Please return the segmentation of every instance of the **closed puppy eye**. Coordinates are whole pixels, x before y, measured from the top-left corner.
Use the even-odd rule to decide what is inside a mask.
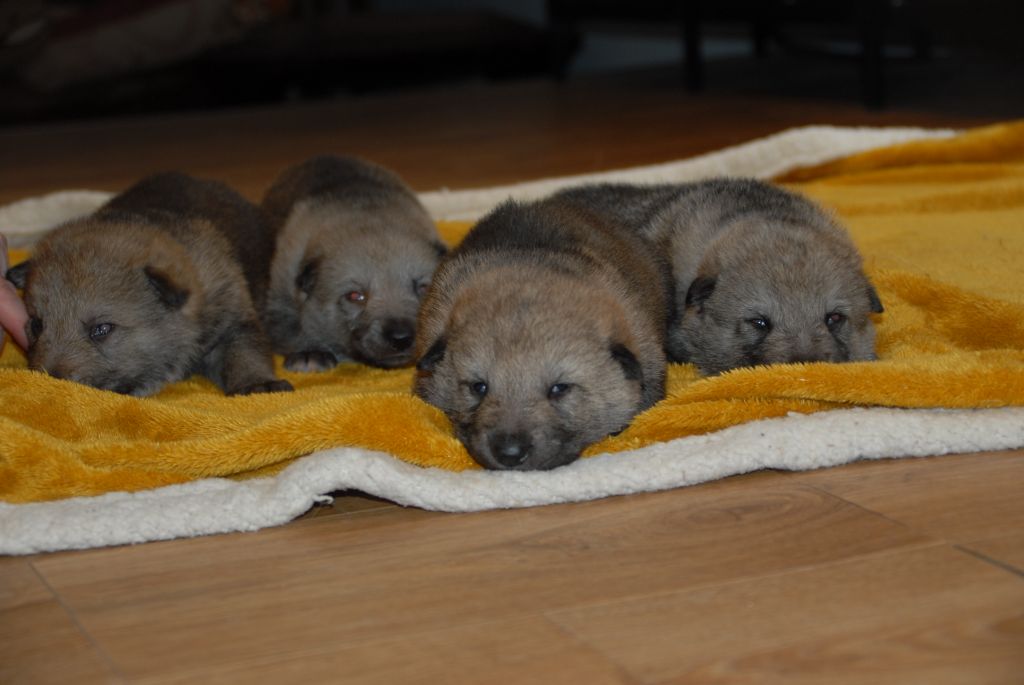
[[[833,311],[827,314],[825,318],[825,322],[828,328],[832,329],[838,327],[848,318],[842,313]]]
[[[365,303],[368,298],[367,292],[357,290],[353,290],[345,293],[343,297],[348,301],[353,303],[360,304]]]
[[[548,391],[547,396],[549,400],[557,400],[562,398],[570,392],[571,388],[571,384],[565,383],[556,383],[549,388]]]
[[[761,331],[769,331],[771,328],[771,322],[768,317],[758,316],[747,320],[747,322],[755,328]]]
[[[100,341],[106,338],[115,328],[114,324],[110,323],[100,323],[92,327],[89,334],[90,339],[94,341]]]

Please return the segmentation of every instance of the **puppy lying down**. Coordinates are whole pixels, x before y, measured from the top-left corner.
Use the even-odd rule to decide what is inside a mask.
[[[414,388],[417,395],[445,411],[472,457],[488,469],[549,469],[574,461],[586,446],[625,427],[636,414],[648,408],[664,396],[665,371],[664,338],[667,308],[667,282],[645,243],[607,225],[599,215],[556,199],[529,204],[505,203],[483,218],[438,268],[421,308],[417,341],[418,373]]]
[[[344,358],[386,368],[412,364],[417,310],[441,255],[446,251],[434,224],[411,189],[396,175],[380,166],[352,157],[321,156],[306,161],[284,171],[267,192],[261,205],[277,242],[270,270],[270,289],[263,319],[275,350],[285,356],[285,367],[295,371],[317,371],[331,368]]]
[[[68,223],[50,232],[37,246],[31,259],[8,271],[7,278],[23,289],[28,315],[28,359],[30,367],[63,378],[107,390],[140,396],[153,394],[165,385],[197,373],[207,376],[230,395],[289,390],[290,384],[274,377],[270,348],[262,330],[254,303],[266,288],[263,275],[270,248],[258,209],[222,183],[194,179],[174,172],[151,176],[109,201],[92,215]]]
[[[767,183],[749,179],[717,179],[681,185],[639,186],[608,184],[572,188],[557,194],[563,200],[606,216],[643,238],[671,262],[676,313],[668,325],[667,350],[672,361],[694,363],[703,373],[714,374],[738,367],[763,364],[821,361],[834,362],[874,360],[874,328],[870,315],[884,311],[877,294],[864,273],[861,256],[843,228],[810,200]]]

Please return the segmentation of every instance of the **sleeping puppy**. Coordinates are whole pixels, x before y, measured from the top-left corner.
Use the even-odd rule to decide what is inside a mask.
[[[531,204],[504,203],[483,219],[439,266],[421,309],[417,341],[418,373],[414,388],[417,395],[446,412],[458,436],[476,461],[488,469],[549,469],[574,461],[587,445],[618,431],[664,396],[665,372],[664,341],[668,284],[642,240],[632,240],[591,212],[550,200]]]
[[[262,207],[277,241],[270,272],[270,289],[263,319],[275,350],[285,355],[285,367],[298,371],[328,370],[345,357],[388,369],[413,362],[416,317],[419,305],[437,263],[446,250],[437,233],[435,225],[412,191],[394,174],[381,167],[352,157],[316,157],[285,171],[266,193]]]
[[[258,299],[269,249],[268,236],[257,208],[222,183],[194,179],[180,173],[165,173],[146,178],[90,215],[58,227],[42,239],[30,260],[8,271],[7,278],[23,289],[28,314],[28,365],[51,375],[119,393],[144,396],[157,392],[162,386],[200,372],[231,395],[290,390],[290,384],[274,377],[271,355],[253,300]]]
[[[809,200],[770,184],[750,179],[717,179],[688,184],[655,186],[603,185],[577,187],[558,193],[561,198],[614,218],[648,241],[671,260],[677,313],[669,325],[667,351],[673,361],[694,363],[704,374],[715,374],[738,367],[777,363],[822,361],[837,362],[875,359],[873,325],[869,314],[883,312],[882,304],[863,271],[861,256],[842,227]]]

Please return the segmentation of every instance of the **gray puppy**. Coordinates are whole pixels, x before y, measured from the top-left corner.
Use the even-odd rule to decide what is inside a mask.
[[[665,345],[667,284],[645,242],[631,239],[590,211],[550,200],[531,204],[507,202],[486,216],[439,266],[422,307],[417,342],[419,373],[413,389],[421,398],[445,411],[457,434],[475,460],[488,469],[550,469],[576,460],[585,446],[624,428],[634,416],[665,396]]]
[[[230,395],[290,390],[291,384],[275,378],[269,345],[261,329],[255,303],[265,288],[265,266],[271,248],[259,209],[222,183],[194,179],[176,172],[150,176],[110,201],[91,216],[69,222],[44,236],[30,260],[8,271],[7,278],[23,289],[28,314],[29,364],[54,376],[121,393],[144,396],[195,373],[206,375]]]
[[[383,367],[396,367],[412,363],[417,309],[436,265],[446,251],[429,216],[412,191],[395,174],[372,163],[353,158],[324,156],[313,158],[283,172],[263,198],[262,207],[277,241],[270,271],[270,287],[263,319],[275,350],[285,355],[285,367],[301,372],[329,369],[344,357]]]
[[[878,295],[863,272],[862,259],[845,230],[810,200],[767,183],[750,179],[717,179],[681,185],[639,186],[609,184],[573,188],[557,194],[562,198],[611,217],[640,235],[670,260],[675,288],[676,313],[669,325],[667,349],[673,361],[694,363],[703,373],[714,374],[738,367],[777,363],[823,361],[837,362],[875,359],[874,328],[869,314],[884,311]]]

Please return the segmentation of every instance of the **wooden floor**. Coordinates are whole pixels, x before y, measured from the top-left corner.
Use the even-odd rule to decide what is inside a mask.
[[[1024,684],[1024,451],[855,464],[814,473],[757,473],[681,490],[522,510],[447,515],[410,509],[352,494],[280,528],[251,533],[0,560],[0,682],[261,683],[829,683]],[[230,181],[255,199],[282,166],[319,151],[358,153],[395,168],[420,190],[480,186],[532,178],[665,161],[704,152],[797,125],[816,123],[964,126],[990,122],[985,116],[947,115],[938,107],[867,114],[855,103],[712,94],[695,99],[656,79],[604,84],[471,86],[288,108],[0,131],[0,202],[70,187],[118,190],[146,172],[173,167]]]

